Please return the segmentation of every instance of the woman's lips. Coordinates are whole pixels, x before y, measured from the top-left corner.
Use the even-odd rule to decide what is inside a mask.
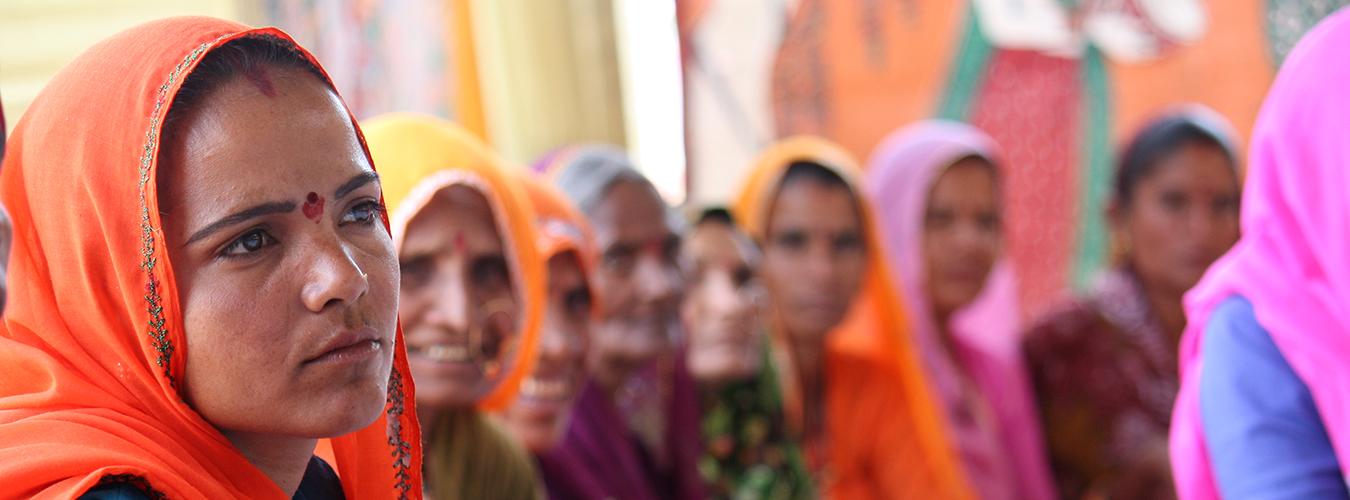
[[[318,350],[318,354],[306,360],[305,364],[326,363],[351,363],[364,361],[372,358],[384,348],[384,343],[372,328],[362,328],[355,330],[345,330],[327,340]]]

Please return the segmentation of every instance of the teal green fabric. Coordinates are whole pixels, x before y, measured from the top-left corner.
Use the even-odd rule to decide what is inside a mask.
[[[1111,138],[1112,111],[1110,99],[1109,78],[1102,52],[1090,45],[1082,58],[1082,129],[1080,137],[1080,181],[1077,238],[1072,274],[1073,286],[1080,291],[1085,289],[1105,265],[1108,251],[1108,232],[1104,216],[1113,176]]]

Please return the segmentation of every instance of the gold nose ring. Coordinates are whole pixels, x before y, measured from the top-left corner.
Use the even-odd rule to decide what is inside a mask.
[[[482,306],[482,321],[477,321],[470,330],[469,347],[471,353],[484,360],[483,370],[486,377],[490,379],[496,377],[501,370],[502,359],[514,350],[515,332],[511,332],[507,339],[503,342],[495,356],[490,356],[485,350],[483,339],[485,328],[489,321],[498,314],[508,314],[514,306],[514,300],[505,298],[498,298],[488,302]]]

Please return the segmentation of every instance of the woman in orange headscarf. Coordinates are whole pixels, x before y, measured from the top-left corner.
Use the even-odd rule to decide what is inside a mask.
[[[0,482],[6,495],[47,498],[99,494],[183,498],[279,498],[340,493],[350,498],[415,497],[420,491],[420,440],[397,315],[397,270],[391,239],[381,213],[379,184],[357,127],[315,60],[283,33],[207,18],[173,18],[135,27],[95,46],[54,77],[15,129],[0,178],[0,196],[12,212],[16,237],[8,282],[13,286],[0,342]],[[335,473],[312,455],[317,438],[332,438]]]
[[[380,167],[403,279],[400,288],[400,317],[406,332],[412,373],[418,385],[418,413],[426,426],[428,495],[440,499],[533,498],[542,491],[529,458],[484,412],[502,409],[514,399],[524,377],[531,372],[543,309],[545,282],[543,265],[535,249],[535,218],[529,200],[504,162],[467,131],[444,120],[422,115],[390,114],[363,122],[373,158]]]
[[[783,386],[788,425],[801,440],[818,489],[829,499],[963,498],[971,497],[907,332],[907,324],[889,278],[853,160],[837,146],[816,138],[797,137],[778,142],[760,155],[734,207],[736,219],[763,247],[763,261],[760,273],[770,298],[772,360]]]

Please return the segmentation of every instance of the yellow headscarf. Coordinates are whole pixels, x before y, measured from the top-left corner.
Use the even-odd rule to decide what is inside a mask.
[[[863,199],[859,169],[848,153],[830,142],[815,137],[793,137],[772,145],[759,156],[733,207],[733,214],[740,225],[758,241],[765,241],[770,210],[790,165],[801,160],[817,163],[840,176],[851,188],[861,215],[867,254],[867,268],[864,281],[846,318],[827,337],[827,359],[845,353],[849,356],[866,358],[888,368],[884,373],[892,374],[897,380],[876,380],[871,383],[887,387],[898,386],[903,398],[903,413],[890,416],[888,420],[902,427],[898,433],[913,436],[921,453],[889,457],[889,461],[902,460],[907,464],[886,464],[910,470],[925,470],[925,474],[912,475],[935,484],[914,485],[908,490],[935,493],[945,497],[971,497],[969,486],[943,424],[939,407],[926,381],[922,363],[909,335],[909,327],[902,303],[890,283],[888,270],[868,205]],[[859,408],[836,406],[856,399],[827,397],[827,419],[866,411]],[[827,440],[833,448],[828,455],[835,458],[852,454],[847,443],[868,443],[868,439],[845,439],[841,436],[830,436]],[[858,387],[841,387],[831,384],[826,391],[867,391]],[[877,429],[841,429],[831,425],[832,430],[871,434]],[[850,365],[827,362],[826,370],[846,368]],[[844,378],[826,373],[827,382]],[[826,488],[836,495],[842,488]]]

